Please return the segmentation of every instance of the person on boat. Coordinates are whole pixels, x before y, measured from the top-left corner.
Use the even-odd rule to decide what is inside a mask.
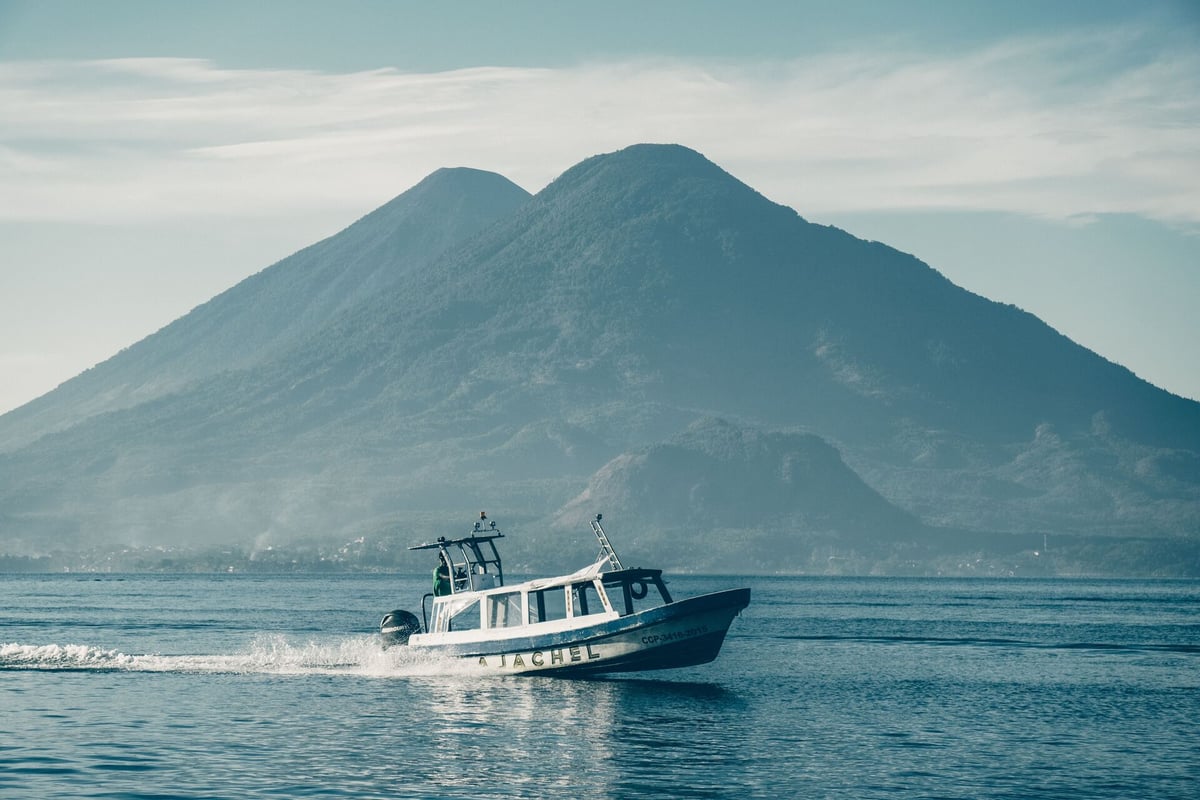
[[[439,564],[434,573],[434,579],[433,594],[436,596],[451,594],[450,570],[444,553],[439,553]]]

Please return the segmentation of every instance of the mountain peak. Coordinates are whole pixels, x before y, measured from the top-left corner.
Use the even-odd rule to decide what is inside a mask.
[[[719,167],[697,151],[679,144],[669,143],[638,143],[607,154],[600,154],[581,163],[585,164],[594,160],[625,161],[643,164],[652,163],[664,166],[674,166],[678,168],[715,170],[724,173]]]
[[[695,150],[676,144],[636,144],[611,153],[597,155],[587,159],[563,173],[551,186],[586,184],[602,181],[618,181],[628,186],[654,185],[658,187],[676,180],[726,179],[742,186],[746,186]]]
[[[663,221],[687,217],[698,226],[722,224],[731,218],[768,223],[792,223],[799,217],[794,210],[771,201],[696,151],[677,144],[636,144],[614,152],[593,156],[567,170],[535,197],[527,210],[533,216],[544,214],[552,208],[552,217],[588,216],[601,226],[639,220],[655,225]]]
[[[490,193],[519,194],[527,197],[528,193],[507,178],[495,172],[460,166],[440,168],[431,173],[405,193],[418,195],[440,192],[469,193]]]
[[[374,222],[381,219],[406,218],[413,212],[419,212],[422,218],[421,224],[442,214],[466,211],[471,216],[502,216],[493,212],[494,207],[509,210],[523,203],[530,197],[529,193],[505,177],[496,173],[467,167],[449,167],[435,170],[411,188],[359,220],[356,226],[368,221]]]

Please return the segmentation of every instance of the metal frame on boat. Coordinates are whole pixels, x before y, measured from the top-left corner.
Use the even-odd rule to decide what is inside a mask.
[[[677,601],[672,598],[659,569],[625,568],[611,546],[598,514],[590,524],[601,545],[601,558],[573,574],[506,585],[496,541],[504,536],[482,512],[469,536],[415,545],[411,550],[438,550],[442,574],[434,578],[438,592],[424,595],[420,618],[400,609],[385,615],[380,626],[385,646],[403,644],[413,648],[467,660],[482,670],[513,673],[592,674],[684,667],[707,663],[717,657],[733,618],[750,603],[750,588],[732,589]]]

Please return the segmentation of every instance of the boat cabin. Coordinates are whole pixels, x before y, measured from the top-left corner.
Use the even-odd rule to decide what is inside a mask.
[[[543,630],[577,627],[583,617],[595,617],[597,621],[622,617],[672,602],[660,569],[622,568],[606,538],[601,538],[603,558],[588,567],[566,576],[533,580],[510,586],[504,585],[502,564],[494,540],[504,537],[492,521],[485,528],[486,516],[482,513],[470,536],[457,539],[438,538],[435,542],[414,546],[411,550],[436,549],[449,568],[448,592],[426,594],[422,600],[422,614],[425,630],[432,634],[469,631],[496,631],[503,628],[506,635]],[[430,620],[426,604],[432,598],[432,616]]]
[[[433,598],[433,616],[426,628],[431,634],[457,631],[505,629],[506,634],[518,634],[517,628],[529,628],[530,633],[543,629],[578,626],[582,618],[613,619],[672,602],[660,570],[630,569],[617,572],[602,572],[608,561],[600,561],[585,570],[559,578],[534,580],[519,584],[477,591],[462,592]]]

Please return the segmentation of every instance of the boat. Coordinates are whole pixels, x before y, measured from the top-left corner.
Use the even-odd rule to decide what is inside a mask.
[[[435,571],[434,591],[423,596],[420,617],[401,609],[385,614],[379,628],[384,647],[404,645],[414,651],[459,659],[483,672],[578,676],[687,667],[711,662],[717,657],[734,618],[750,604],[750,588],[730,589],[680,600],[672,599],[661,569],[624,568],[597,516],[589,523],[600,544],[599,560],[571,574],[507,584],[496,542],[505,536],[483,512],[467,536],[414,545],[410,550],[437,550],[439,566]]]

